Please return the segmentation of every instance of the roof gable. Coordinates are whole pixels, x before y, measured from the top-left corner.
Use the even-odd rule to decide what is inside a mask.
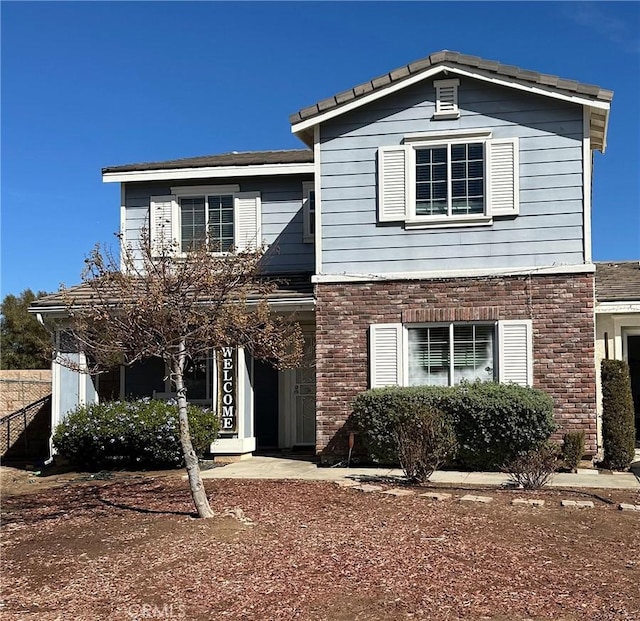
[[[525,69],[451,51],[444,50],[358,85],[290,115],[292,131],[308,144],[312,143],[313,127],[318,124],[423,80],[427,79],[445,71],[477,79],[489,81],[508,87],[521,89],[545,96],[553,97],[590,107],[590,129],[592,148],[605,151],[607,119],[613,92],[599,87]]]

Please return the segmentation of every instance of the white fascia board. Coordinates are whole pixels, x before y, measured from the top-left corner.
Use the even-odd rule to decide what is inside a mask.
[[[592,158],[590,132],[590,121],[591,113],[588,108],[583,108],[583,146],[582,150],[583,168],[583,247],[584,253],[583,258],[585,262],[592,262],[592,228],[591,224],[592,212],[592,207],[591,203],[592,195]]]
[[[480,71],[465,70],[445,63],[396,83],[392,84],[374,91],[369,94],[306,120],[301,121],[293,125],[291,131],[295,134],[372,102],[445,71],[505,87],[512,88],[565,101],[576,104],[609,111],[610,103],[595,100],[579,95],[569,95],[557,92],[553,87],[528,84],[506,78],[485,74]]]
[[[322,272],[322,203],[321,180],[321,160],[320,125],[314,126],[314,164],[315,168],[314,173],[315,211],[315,217],[314,230],[315,238],[314,243],[315,273],[318,274]]]
[[[591,264],[569,265],[542,267],[502,268],[459,270],[443,270],[408,272],[393,272],[381,274],[319,274],[311,277],[312,283],[336,283],[389,281],[394,280],[420,280],[458,278],[492,277],[507,276],[559,274],[587,274],[595,272],[595,266]]]
[[[275,311],[280,310],[289,312],[298,311],[315,310],[315,298],[312,296],[301,295],[284,299],[277,299],[268,300],[270,308]],[[31,315],[39,315],[46,319],[61,319],[69,317],[69,312],[67,308],[63,306],[52,306],[45,309],[39,309],[27,310]],[[256,306],[258,300],[248,300],[247,305],[252,308]]]
[[[314,174],[314,163],[304,163],[302,164],[286,164],[239,166],[224,166],[136,171],[104,173],[102,177],[104,183],[115,182],[129,182],[188,179],[245,177],[302,174]]]
[[[124,256],[127,242],[126,237],[126,194],[125,185],[121,183],[120,220],[120,270],[123,271],[125,266],[124,260]]]
[[[592,99],[579,94],[571,95],[563,93],[559,93],[554,87],[537,84],[535,85],[518,81],[517,79],[511,80],[509,78],[496,76],[490,76],[478,71],[456,68],[450,70],[460,75],[492,83],[503,87],[512,88],[539,95],[545,96],[580,105],[599,109],[609,111],[610,107],[610,103]]]
[[[633,301],[599,302],[596,302],[595,310],[596,314],[631,314],[640,313],[640,301]]]

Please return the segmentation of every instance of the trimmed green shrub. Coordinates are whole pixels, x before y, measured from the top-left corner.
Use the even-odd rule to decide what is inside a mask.
[[[536,448],[545,442],[557,428],[553,418],[553,402],[550,396],[539,390],[514,384],[499,384],[491,382],[478,382],[471,384],[462,384],[453,391],[453,396],[447,406],[456,423],[456,433],[460,446],[459,461],[467,467],[475,469],[498,469],[516,456]]]
[[[585,432],[581,430],[579,431],[568,432],[564,434],[563,438],[562,457],[566,467],[575,472],[580,461],[584,455],[585,443]]]
[[[421,405],[411,411],[404,413],[397,422],[392,431],[398,457],[401,466],[408,480],[419,483],[425,483],[434,471],[447,461],[455,452],[457,445],[454,428],[450,419],[439,410],[431,406]]]
[[[90,404],[79,407],[68,415],[54,432],[53,443],[58,453],[76,467],[92,469],[105,468],[133,468],[140,469],[178,467],[184,464],[180,439],[177,405],[173,402],[145,399],[134,401],[116,401]],[[197,455],[202,456],[209,448],[211,442],[218,436],[218,418],[213,412],[189,405],[188,414],[192,442]]]
[[[602,406],[602,423],[604,454],[604,462],[613,470],[627,470],[634,459],[635,435],[634,408],[633,403],[629,370],[627,363],[620,360],[605,360],[601,364]]]
[[[508,472],[511,479],[518,486],[525,489],[538,489],[545,485],[556,471],[558,464],[558,459],[560,452],[558,446],[551,442],[546,442],[531,450],[517,457],[503,468]]]
[[[393,429],[403,412],[410,411],[420,405],[431,406],[441,410],[452,421],[459,446],[458,463],[465,468],[497,470],[505,463],[545,442],[556,428],[553,418],[553,402],[548,395],[536,389],[510,384],[499,384],[491,382],[461,383],[454,387],[391,387],[364,392],[355,398],[353,406],[353,420],[363,439],[373,461],[387,464],[398,463],[398,456],[393,440]]]

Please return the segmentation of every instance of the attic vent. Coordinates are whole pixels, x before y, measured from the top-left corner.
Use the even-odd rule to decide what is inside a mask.
[[[460,114],[458,106],[458,93],[459,79],[449,79],[447,80],[440,80],[434,81],[434,85],[436,92],[436,110],[433,118],[446,119],[454,119],[459,118]]]

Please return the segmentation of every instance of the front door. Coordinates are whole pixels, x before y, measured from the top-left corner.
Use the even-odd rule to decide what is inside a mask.
[[[315,403],[316,399],[315,390],[315,336],[311,334],[305,334],[304,356],[302,364],[299,368],[295,369],[292,404],[293,404],[293,446],[315,446]]]
[[[627,346],[626,355],[630,373],[635,415],[636,439],[640,440],[640,334],[628,334],[626,338],[626,344]]]

